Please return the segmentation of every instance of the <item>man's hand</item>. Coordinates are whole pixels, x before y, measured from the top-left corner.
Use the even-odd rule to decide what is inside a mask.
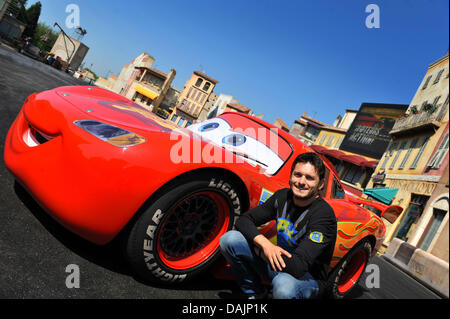
[[[275,245],[271,242],[262,234],[254,237],[254,243],[261,248],[263,252],[263,256],[260,256],[264,259],[269,263],[274,271],[282,271],[286,266],[282,257],[284,255],[291,259],[292,255],[281,247]]]

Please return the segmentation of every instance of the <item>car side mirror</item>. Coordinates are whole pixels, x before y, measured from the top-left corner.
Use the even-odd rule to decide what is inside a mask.
[[[395,205],[390,205],[392,206],[388,206],[381,214],[381,217],[385,218],[386,220],[392,224],[395,222],[400,215],[402,213],[403,209],[401,206]]]

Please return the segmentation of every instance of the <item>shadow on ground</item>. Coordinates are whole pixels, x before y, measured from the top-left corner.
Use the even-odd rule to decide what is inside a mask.
[[[177,285],[166,285],[144,281],[133,274],[129,268],[125,258],[122,253],[123,248],[121,244],[118,240],[114,240],[110,243],[104,246],[99,246],[85,240],[69,231],[52,219],[19,182],[15,181],[14,186],[14,190],[19,199],[47,231],[57,240],[68,249],[79,256],[88,261],[102,267],[114,272],[132,277],[136,281],[144,285],[148,285],[157,288],[184,290],[231,290],[237,288],[233,281],[217,279],[211,272],[207,272],[194,280]]]

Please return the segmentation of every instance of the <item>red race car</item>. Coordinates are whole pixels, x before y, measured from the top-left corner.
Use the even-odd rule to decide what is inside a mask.
[[[118,236],[124,243],[126,256],[133,271],[143,279],[168,283],[178,283],[188,280],[205,271],[220,256],[219,238],[232,227],[237,216],[263,202],[278,189],[287,187],[292,162],[299,153],[313,151],[287,133],[259,119],[238,113],[225,113],[216,118],[192,125],[187,129],[181,129],[144,108],[121,96],[96,87],[62,87],[29,96],[11,127],[5,143],[4,158],[6,165],[18,181],[56,221],[74,233],[98,245],[106,244]],[[350,196],[344,192],[334,167],[324,158],[327,167],[326,180],[323,196],[334,209],[338,222],[338,235],[330,270],[331,291],[335,297],[342,297],[355,285],[369,259],[381,245],[385,232],[385,227],[381,218],[361,205],[375,207],[383,217],[392,222],[399,216],[401,208]],[[274,239],[276,223],[270,222],[259,229],[264,235]]]

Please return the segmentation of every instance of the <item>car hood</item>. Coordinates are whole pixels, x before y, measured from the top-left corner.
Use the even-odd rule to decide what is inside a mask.
[[[172,122],[163,119],[141,106],[119,95],[107,90],[95,87],[79,86],[77,87],[62,87],[55,89],[55,93],[69,103],[74,107],[86,115],[86,119],[94,119],[129,128],[135,128],[141,130],[155,132],[171,132],[175,131],[187,135],[191,135],[190,131],[180,128]],[[83,118],[78,119],[83,121]]]

